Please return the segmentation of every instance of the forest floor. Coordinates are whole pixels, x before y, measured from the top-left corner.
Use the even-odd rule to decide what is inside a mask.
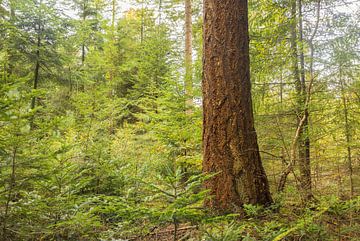
[[[297,241],[328,241],[332,241],[336,240],[341,241],[360,241],[360,208],[359,203],[340,202],[330,206],[325,207],[321,206],[308,208],[305,212],[303,207],[295,205],[288,205],[284,206],[277,212],[263,212],[253,213],[241,218],[228,222],[220,222],[213,224],[194,225],[190,223],[186,223],[179,225],[175,240],[174,235],[174,225],[166,225],[153,228],[148,234],[136,236],[127,239],[133,241],[168,241],[179,240],[198,241],[202,240],[207,241],[236,241],[240,240],[257,241],[263,241],[267,240],[278,241],[282,240]]]
[[[170,226],[166,226],[157,228],[150,233],[144,236],[143,236],[134,237],[130,239],[128,240],[135,241],[173,241],[174,239],[174,234],[175,230],[173,225],[168,225]],[[193,226],[190,224],[182,224],[178,227],[177,234],[177,240],[188,240],[191,238],[198,237],[199,233],[198,226]]]

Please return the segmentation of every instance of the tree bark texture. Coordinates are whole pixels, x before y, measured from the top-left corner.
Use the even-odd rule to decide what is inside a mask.
[[[247,0],[204,0],[204,23],[203,94],[204,123],[203,136],[203,172],[218,174],[205,183],[205,187],[210,190],[212,197],[205,205],[222,212],[237,211],[244,204],[259,204],[266,205],[272,202],[267,178],[261,162],[254,125],[251,94],[249,58],[248,11]]]

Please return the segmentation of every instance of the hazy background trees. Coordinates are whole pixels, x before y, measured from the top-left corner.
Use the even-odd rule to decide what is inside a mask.
[[[40,0],[1,0],[0,5],[0,234],[1,240],[94,240],[129,237],[154,232],[154,228],[177,224],[181,235],[181,228],[190,220],[201,228],[197,235],[215,238],[233,229],[236,237],[253,236],[260,240],[270,240],[295,226],[292,239],[304,235],[311,240],[348,236],[357,237],[359,219],[357,218],[359,185],[359,110],[360,105],[359,62],[359,3],[351,1],[301,1],[303,39],[299,39],[299,1],[296,1],[295,19],[291,12],[291,1],[249,1],[250,58],[253,107],[260,152],[275,203],[273,208],[280,211],[281,216],[250,205],[243,208],[247,218],[243,221],[247,226],[226,225],[226,220],[212,219],[200,208],[205,197],[198,184],[207,178],[200,175],[202,158],[201,152],[202,118],[201,102],[202,54],[202,4],[200,0],[191,0],[192,14],[191,78],[193,89],[185,91],[186,70],[190,67],[185,61],[185,1],[146,0],[128,1],[100,0],[62,1]],[[315,197],[315,204],[310,204],[303,192],[298,141],[295,134],[306,107],[309,114],[307,128],[302,138],[310,141],[311,194]],[[309,103],[301,106],[294,76],[294,62],[303,70],[306,87],[300,97],[309,96]],[[289,172],[282,192],[277,191],[283,172]],[[326,214],[315,221],[311,218],[326,209]],[[296,50],[292,44],[292,32],[296,32]],[[173,192],[184,193],[184,200],[178,195],[172,196]],[[262,215],[269,215],[271,222],[261,219]],[[301,68],[301,51],[304,56],[304,64]]]

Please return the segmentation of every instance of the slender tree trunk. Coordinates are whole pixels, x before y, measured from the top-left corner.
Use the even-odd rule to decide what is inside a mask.
[[[317,32],[319,22],[320,14],[320,0],[318,0],[317,13],[317,19],[314,31],[313,32],[313,33],[308,41],[310,52],[309,69],[310,79],[313,80],[315,79],[313,64],[314,66],[314,49],[313,40]],[[310,177],[310,182],[311,192],[309,198],[309,199],[313,198],[312,193],[312,189],[315,188],[316,190],[316,184],[317,178],[314,178],[313,184],[311,178]],[[317,153],[316,144],[314,145],[315,151],[314,149],[315,155],[315,161],[316,165],[315,170],[316,168],[316,173],[318,172],[318,168]],[[309,167],[310,165],[310,150],[309,152]],[[309,108],[305,108],[306,112],[308,109]],[[311,175],[311,172],[308,174]],[[313,187],[311,186],[312,184],[313,186]],[[313,160],[314,162],[314,157]],[[310,145],[309,148],[310,149]]]
[[[301,93],[301,86],[299,76],[298,57],[297,36],[297,25],[296,6],[297,8],[296,0],[291,0],[291,16],[290,33],[291,35],[290,40],[290,44],[292,59],[292,72],[293,78],[295,82],[295,85],[297,93]]]
[[[116,68],[114,60],[115,57],[113,51],[112,51],[115,47],[116,43],[115,34],[116,34],[115,30],[116,12],[117,4],[117,0],[112,0],[112,11],[111,32],[111,37],[109,45],[110,46],[109,59],[110,57],[109,65],[110,63],[109,78],[110,82],[112,83],[115,77],[116,73]],[[112,108],[113,110],[110,115],[110,121],[109,132],[111,136],[115,133],[115,126],[116,126],[114,118],[115,109],[114,106]],[[111,99],[114,99],[114,92],[115,92],[114,88],[111,88],[109,95]]]
[[[301,91],[301,86],[299,76],[298,58],[297,39],[297,24],[296,9],[297,3],[296,5],[296,0],[291,0],[291,7],[290,12],[291,16],[290,33],[290,45],[291,53],[292,59],[291,57],[292,65],[291,67],[292,71],[292,75],[295,82],[295,87],[297,94],[297,102],[299,102],[299,94]],[[277,189],[278,192],[282,192],[284,191],[288,176],[291,172],[293,167],[289,165],[293,165],[292,160],[294,163],[296,159],[296,155],[292,155],[291,157],[290,155],[290,160],[288,166],[283,172],[280,177],[280,180]],[[297,126],[299,126],[299,118],[301,114],[300,108],[298,105],[296,109],[296,114],[298,118],[298,121]],[[293,146],[291,151],[292,152],[294,147]]]
[[[36,56],[36,60],[34,72],[33,91],[38,89],[39,76],[40,66],[40,57],[41,39],[41,34],[43,31],[41,24],[39,24],[39,27],[37,35],[37,45]],[[31,109],[35,109],[37,100],[37,98],[35,94],[32,98],[31,103]],[[35,115],[32,115],[30,119],[30,128],[31,130],[34,129],[34,123]]]
[[[300,180],[300,186],[303,193],[303,197],[305,201],[309,200],[313,198],[312,191],[311,171],[310,154],[310,149],[309,126],[309,113],[308,108],[305,104],[306,100],[306,90],[305,71],[305,67],[304,50],[303,46],[304,42],[303,39],[302,0],[298,0],[298,17],[299,25],[300,59],[300,83],[301,89],[300,93],[299,106],[303,111],[305,118],[302,131],[301,130],[299,141],[299,158]]]
[[[192,54],[192,0],[184,0],[185,6],[185,57],[184,55],[185,73],[184,85],[185,95],[185,114],[191,118],[193,103],[193,85]],[[182,170],[185,174],[182,180],[185,184],[189,177],[187,171],[188,166],[186,163],[182,163]],[[185,138],[184,143],[185,149],[184,147],[183,156],[187,156],[189,151],[186,144],[187,140]]]
[[[40,64],[40,55],[41,39],[40,32],[37,37],[37,43],[36,58],[36,62],[34,71],[34,75],[33,88],[35,91],[38,87],[39,76]],[[34,109],[36,106],[36,101],[37,99],[35,95],[32,99],[31,104],[31,109]]]
[[[185,0],[185,87],[186,105],[186,109],[188,114],[192,113],[191,112],[191,108],[193,105],[193,83],[192,78],[193,74],[192,67],[192,5],[191,0]]]
[[[348,106],[348,102],[345,95],[344,81],[342,77],[342,71],[341,66],[339,67],[340,77],[341,94],[343,105],[343,111],[345,124],[344,131],[345,136],[346,140],[347,152],[347,164],[349,173],[350,187],[350,198],[352,198],[354,194],[353,176],[352,157],[351,141],[352,137],[351,135],[349,121]]]
[[[114,55],[113,51],[111,51],[114,48],[115,44],[115,28],[116,10],[116,0],[112,0],[112,5],[111,30],[110,35],[111,33],[111,37],[109,45],[110,46],[110,54],[109,52],[110,58],[110,62],[109,60],[110,65],[109,76],[110,82],[112,82],[114,78],[115,72],[114,59]],[[110,95],[112,95],[111,93]]]
[[[82,65],[84,64],[85,60],[85,54],[86,56],[85,49],[85,41],[83,40],[81,47],[81,61]],[[86,7],[86,3],[84,0],[83,4],[83,8],[82,19],[83,24],[85,24],[86,18],[87,14],[86,16],[86,11],[87,5]]]
[[[298,126],[294,140],[297,143],[293,143],[291,152],[290,161],[287,167],[282,173],[277,190],[280,192],[284,191],[284,190],[288,175],[293,171],[293,166],[298,158],[300,173],[300,185],[298,185],[302,193],[303,200],[309,200],[313,198],[311,187],[310,149],[309,126],[309,116],[308,107],[311,87],[309,83],[309,90],[307,91],[305,79],[305,63],[303,45],[302,7],[302,0],[291,0],[291,32],[290,44],[292,55],[292,70],[297,96],[297,105],[296,109],[297,121],[297,126]],[[299,23],[299,39],[297,36],[297,23]],[[300,43],[300,49],[299,52],[297,43],[298,39]],[[298,149],[298,157],[297,159],[295,149]],[[313,75],[310,82],[313,83]],[[297,16],[297,7],[298,9],[298,19]],[[299,68],[299,59],[300,61],[300,71]],[[316,33],[317,25],[314,33]]]
[[[82,51],[81,60],[82,66],[84,64],[85,60],[85,45],[86,44],[82,43],[81,50]]]
[[[203,139],[203,172],[208,173],[216,173],[218,174],[206,182],[205,187],[209,189],[213,198],[207,201],[205,205],[220,212],[237,211],[245,204],[261,204],[266,205],[272,202],[267,178],[261,162],[257,141],[257,136],[254,126],[249,65],[248,5],[247,0],[204,0],[204,24],[203,97],[204,120]]]

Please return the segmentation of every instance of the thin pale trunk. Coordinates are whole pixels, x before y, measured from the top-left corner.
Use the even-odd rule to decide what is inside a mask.
[[[185,0],[185,57],[184,65],[185,63],[185,77],[184,81],[185,99],[185,112],[187,116],[191,116],[192,112],[193,102],[193,89],[192,74],[193,76],[192,67],[192,4],[191,0]],[[185,174],[183,180],[184,184],[188,178],[187,169],[188,167],[185,163],[182,167],[182,170]],[[183,156],[187,156],[189,151],[188,148],[184,148]],[[184,142],[184,146],[188,146],[186,144],[187,140],[185,138]]]
[[[314,48],[313,41],[317,33],[319,25],[320,19],[321,0],[317,0],[316,13],[316,19],[315,26],[311,35],[308,41],[309,46],[310,50],[310,57],[309,70],[311,82],[313,82],[315,78],[314,70],[313,65],[314,67]],[[309,140],[308,152],[307,150],[308,156],[307,155],[308,160],[307,162],[308,164],[310,169],[310,142]],[[308,170],[308,176],[309,174],[310,178],[307,182],[309,183],[310,187],[311,188],[312,188],[311,171],[311,169]],[[312,189],[310,189],[310,194],[308,191],[308,195],[307,199],[311,199],[313,198]],[[307,115],[309,116],[308,113],[308,109],[305,105],[305,110]],[[301,32],[302,30],[302,18],[301,20]],[[318,170],[318,163],[316,163],[316,166]],[[305,77],[303,77],[304,79],[304,86],[305,84]],[[308,133],[307,131],[307,138],[309,139]],[[315,147],[316,149],[316,144]]]
[[[191,0],[185,0],[185,88],[186,106],[186,110],[188,114],[191,114],[191,108],[193,105],[193,84],[192,77],[193,73],[192,68],[192,11]]]
[[[300,137],[301,129],[302,131],[306,118],[305,112],[298,124],[292,143],[290,152],[289,157],[290,159],[280,178],[280,180],[277,189],[278,192],[283,192],[285,187],[286,182],[288,175],[292,172],[297,182],[297,180],[298,180],[293,169],[296,162],[296,152],[298,145],[297,145],[299,141]],[[308,106],[310,102],[311,90],[313,82],[313,79],[311,79],[306,94],[305,106],[308,107]],[[300,188],[298,184],[298,188]]]
[[[299,94],[301,91],[301,87],[299,75],[298,59],[297,38],[297,22],[296,9],[297,3],[296,5],[296,0],[291,0],[291,7],[290,12],[291,16],[290,33],[290,45],[291,53],[292,59],[291,57],[292,65],[291,67],[292,71],[292,75],[295,82],[295,86],[297,94],[298,101],[299,103]],[[292,153],[295,146],[291,146],[291,151],[290,160],[288,165],[285,170],[281,174],[279,183],[277,189],[278,192],[282,192],[284,191],[288,176],[292,170],[293,166],[289,166],[295,164],[296,156]],[[299,117],[301,116],[299,105],[296,110],[296,113],[298,117],[298,122],[297,126],[299,126]],[[299,136],[295,136],[297,142],[298,137]]]
[[[112,13],[111,32],[111,41],[110,46],[111,50],[109,54],[110,55],[110,59],[109,64],[110,64],[109,77],[111,83],[112,83],[115,77],[116,69],[114,61],[114,54],[112,50],[115,46],[115,40],[116,42],[115,35],[115,25],[116,13],[116,9],[117,3],[116,5],[116,0],[112,0]],[[112,113],[115,113],[114,106],[112,107],[113,111],[110,114],[110,119],[109,134],[111,135],[115,133],[115,125],[114,114]],[[111,99],[114,99],[114,90],[115,89],[111,88],[109,95]]]
[[[352,137],[351,135],[349,121],[348,106],[348,102],[345,95],[344,82],[344,81],[342,77],[342,70],[340,65],[340,81],[342,100],[343,106],[344,122],[345,120],[344,132],[346,140],[347,152],[347,164],[349,173],[350,187],[350,198],[352,198],[354,194],[353,177],[352,155],[351,142]]]
[[[293,57],[291,58],[292,64],[292,72],[293,78],[295,82],[295,85],[297,93],[301,93],[301,87],[299,75],[298,58],[297,34],[297,22],[296,9],[297,7],[296,0],[292,0],[291,3],[291,15],[290,34],[291,34],[290,39],[291,56]]]
[[[81,47],[81,61],[82,65],[84,64],[85,60],[85,54],[86,56],[85,49],[85,41],[83,40]],[[86,17],[86,7],[87,9],[86,4],[84,0],[83,4],[83,8],[82,19],[83,25],[85,25]]]
[[[305,76],[305,63],[303,45],[303,34],[302,11],[302,0],[291,0],[291,20],[292,18],[290,44],[292,55],[292,71],[297,94],[297,105],[296,112],[298,120],[297,129],[291,149],[290,161],[288,165],[281,175],[277,190],[280,192],[284,191],[288,175],[293,171],[293,167],[296,163],[297,157],[295,149],[298,149],[298,158],[300,170],[300,177],[299,179],[300,183],[299,188],[302,192],[302,196],[304,200],[309,200],[313,198],[311,187],[310,147],[309,128],[309,114],[308,107],[310,99],[310,90],[314,79],[312,67],[312,62],[311,65],[311,79],[308,88],[306,87]],[[311,37],[311,42],[314,37],[318,27],[320,5],[320,1],[318,1],[317,17],[318,17],[315,29],[313,34]],[[297,36],[297,21],[299,24],[299,36]],[[300,47],[299,52],[297,43],[298,39],[300,43]],[[300,71],[298,65],[300,60]],[[298,18],[297,15],[297,8],[298,10]],[[312,58],[313,56],[313,50],[312,52]]]
[[[110,57],[109,66],[110,64],[109,73],[109,78],[110,82],[112,82],[114,78],[115,73],[114,58],[112,48],[114,47],[115,43],[115,28],[116,10],[116,0],[112,0],[112,8],[111,33],[110,31],[111,37],[109,45],[110,46],[109,59]],[[110,95],[112,96],[111,92]]]
[[[272,202],[267,178],[261,161],[254,124],[251,92],[249,50],[248,19],[248,5],[247,0],[204,0],[204,23],[203,94],[204,98],[203,103],[204,116],[203,127],[203,172],[208,173],[217,173],[217,175],[205,182],[205,188],[209,189],[212,199],[204,203],[207,207],[220,212],[229,212],[239,211],[244,204],[258,204],[267,205]]]
[[[311,174],[310,151],[309,124],[309,113],[308,108],[305,104],[306,99],[305,64],[304,52],[303,29],[302,1],[303,0],[298,0],[298,14],[299,28],[299,32],[300,52],[299,50],[300,58],[300,87],[301,85],[300,99],[299,103],[301,108],[303,108],[305,119],[302,130],[300,134],[299,142],[299,161],[301,190],[305,201],[309,200],[313,198],[312,191]]]

